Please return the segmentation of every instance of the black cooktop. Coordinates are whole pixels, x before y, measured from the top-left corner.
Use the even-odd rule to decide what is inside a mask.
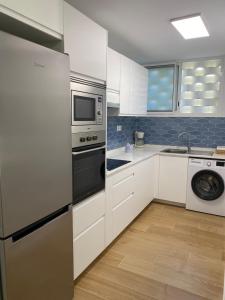
[[[107,170],[110,171],[115,169],[126,164],[132,162],[130,161],[125,160],[113,159],[107,159]]]

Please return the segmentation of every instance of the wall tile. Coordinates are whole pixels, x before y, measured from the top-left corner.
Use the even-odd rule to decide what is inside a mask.
[[[136,118],[134,117],[116,117],[112,116],[114,117],[108,117],[108,122],[107,126],[108,126],[107,130],[108,140],[108,149],[113,149],[121,147],[126,145],[126,143],[133,143],[133,134],[135,130],[136,126]],[[122,131],[117,132],[117,125],[121,125],[122,127]]]
[[[153,117],[155,118],[147,117],[108,117],[108,149],[112,149],[124,146],[128,142],[133,143],[133,132],[136,130],[141,130],[145,132],[145,143],[183,146],[184,142],[178,140],[178,135],[184,131],[190,133],[190,138],[191,146],[202,147],[215,147],[218,145],[225,145],[225,118],[194,118],[184,117],[186,118],[178,117]],[[122,132],[116,132],[116,126],[121,124],[123,128]]]

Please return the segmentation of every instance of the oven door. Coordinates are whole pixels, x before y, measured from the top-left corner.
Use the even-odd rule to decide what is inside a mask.
[[[96,119],[97,111],[98,95],[74,91],[72,91],[72,124],[73,126],[88,125],[95,125],[97,122],[97,117]]]
[[[104,189],[105,187],[105,146],[93,149],[85,150],[81,152],[73,152],[73,158],[72,162],[73,168],[73,204],[78,203],[90,196]]]

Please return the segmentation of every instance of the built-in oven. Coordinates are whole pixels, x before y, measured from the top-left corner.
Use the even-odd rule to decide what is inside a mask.
[[[88,146],[85,148],[73,148],[72,158],[73,180],[73,204],[77,204],[88,197],[104,189],[105,187],[105,145],[98,144],[98,147],[94,146]]]

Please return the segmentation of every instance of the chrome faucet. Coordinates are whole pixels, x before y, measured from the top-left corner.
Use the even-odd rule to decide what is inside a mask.
[[[188,153],[192,152],[191,151],[190,140],[190,134],[186,132],[183,132],[178,135],[178,140],[181,140],[181,137],[183,140],[183,137],[186,137],[186,145]]]

